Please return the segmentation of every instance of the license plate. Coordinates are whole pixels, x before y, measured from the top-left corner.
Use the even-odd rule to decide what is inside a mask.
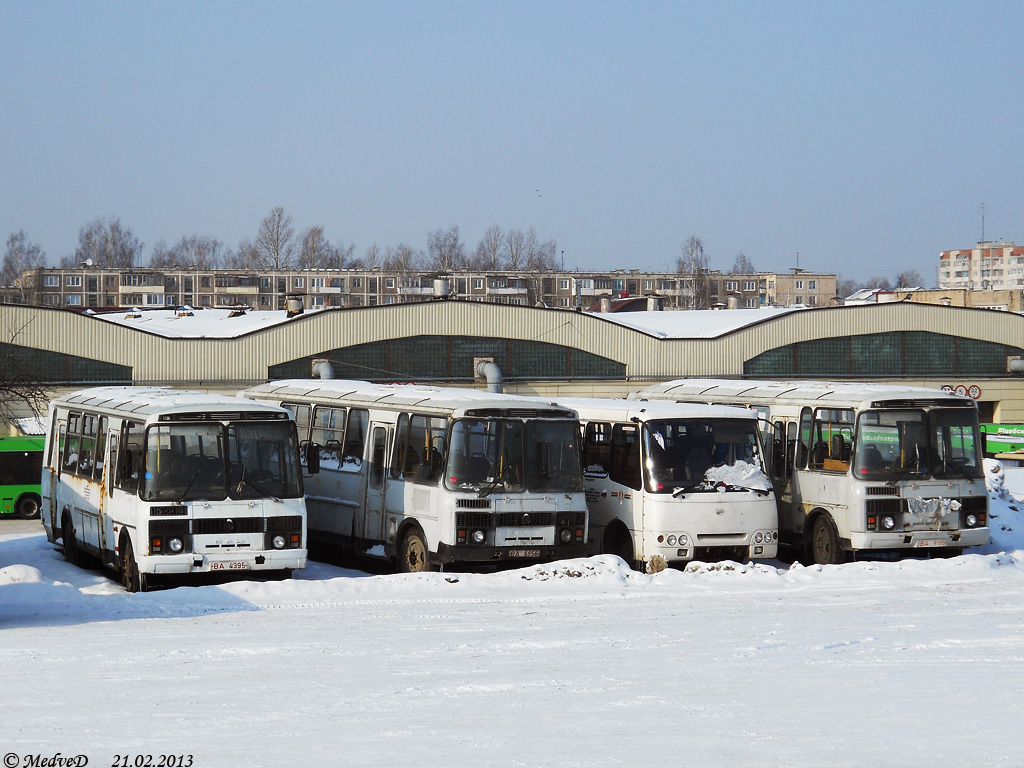
[[[921,539],[916,542],[915,546],[920,548],[925,547],[938,547],[947,546],[948,542],[944,539],[936,539]]]
[[[532,549],[526,550],[509,550],[508,555],[513,558],[539,558],[541,554],[540,550]]]
[[[215,561],[211,563],[211,570],[215,571],[220,570],[249,570],[249,564],[244,561],[229,561],[225,562]]]

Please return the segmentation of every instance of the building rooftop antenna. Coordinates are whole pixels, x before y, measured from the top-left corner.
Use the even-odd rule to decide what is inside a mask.
[[[980,207],[981,215],[981,221],[982,225],[981,230],[981,242],[985,242],[985,226],[986,204],[983,202]]]

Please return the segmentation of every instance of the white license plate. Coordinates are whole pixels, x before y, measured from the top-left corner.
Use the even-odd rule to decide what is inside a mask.
[[[219,561],[211,562],[211,571],[228,570],[249,570],[249,564],[245,561],[229,561],[223,562]]]
[[[532,549],[526,550],[509,550],[508,555],[513,558],[539,558],[541,554],[540,550]]]
[[[940,547],[947,546],[948,542],[944,539],[921,539],[916,542],[915,546],[920,548],[925,547]]]

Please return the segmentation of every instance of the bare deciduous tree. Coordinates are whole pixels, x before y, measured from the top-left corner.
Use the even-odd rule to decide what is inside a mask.
[[[22,275],[25,271],[39,267],[45,266],[45,254],[39,245],[31,242],[24,230],[20,231],[9,236],[3,262],[0,268],[0,284],[21,288],[24,296],[24,287],[22,283]]]
[[[913,270],[906,270],[898,274],[895,279],[895,289],[908,288],[923,287],[923,278],[919,273]]]
[[[393,248],[388,248],[385,254],[382,267],[386,271],[391,271],[405,273],[415,270],[418,266],[419,256],[415,249],[408,245],[404,244],[400,244]]]
[[[683,246],[681,255],[676,262],[676,270],[680,276],[680,290],[683,309],[707,309],[709,301],[708,273],[709,265],[709,259],[704,249],[702,240],[697,235],[691,235]]]
[[[283,207],[277,206],[261,222],[258,234],[253,246],[258,268],[275,270],[286,269],[291,266],[295,254],[294,231],[291,216],[286,214]]]
[[[119,269],[130,269],[140,262],[144,244],[126,227],[122,226],[117,216],[108,219],[98,218],[80,229],[78,246],[74,254],[61,260],[61,267],[74,267],[83,262],[91,262],[94,266]]]
[[[501,263],[504,235],[499,225],[492,225],[485,232],[473,255],[469,265],[472,269],[488,271],[498,269]]]
[[[10,423],[19,416],[19,412],[24,408],[41,417],[46,413],[49,403],[49,394],[41,382],[40,372],[33,369],[34,361],[32,351],[17,344],[18,339],[31,319],[19,326],[8,323],[2,330],[0,345],[0,420]]]
[[[525,265],[527,270],[537,272],[548,272],[556,269],[555,254],[557,250],[557,243],[553,240],[549,240],[543,243],[539,242],[535,229],[531,226],[524,237]]]
[[[342,269],[348,261],[355,246],[350,244],[347,248],[339,248],[333,245],[326,239],[322,226],[313,226],[304,230],[300,237],[299,253],[296,266],[301,269]]]
[[[216,238],[209,236],[193,234],[181,238],[173,247],[169,248],[161,241],[154,246],[150,258],[151,266],[161,268],[177,267],[184,269],[192,268],[199,269],[212,269],[220,266],[223,252],[223,243]]]
[[[507,232],[505,236],[504,253],[503,264],[504,268],[510,271],[520,271],[525,268],[527,255],[526,250],[526,237],[522,231],[517,229],[512,229]]]
[[[756,270],[750,259],[741,251],[736,257],[733,265],[730,271],[731,274],[755,274]]]
[[[442,272],[449,272],[464,268],[466,264],[465,248],[460,238],[458,226],[454,225],[446,230],[437,230],[429,235],[427,240],[428,268]]]

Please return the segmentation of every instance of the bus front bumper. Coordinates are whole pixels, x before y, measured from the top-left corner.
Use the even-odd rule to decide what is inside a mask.
[[[268,551],[257,554],[249,553],[226,553],[215,557],[205,554],[197,553],[181,555],[157,555],[139,558],[140,571],[148,573],[169,575],[199,573],[238,573],[248,571],[256,571],[291,570],[304,568],[307,561],[307,552],[304,548],[295,550]]]
[[[450,545],[442,543],[438,545],[437,559],[440,564],[459,563],[469,563],[476,564],[506,562],[520,562],[525,563],[542,562],[583,557],[587,557],[587,544],[583,542],[563,545],[544,545],[533,547],[498,547],[483,545]]]
[[[988,527],[977,528],[954,531],[925,530],[894,532],[851,532],[850,543],[853,550],[919,550],[923,552],[931,548],[965,548],[983,545],[989,541],[990,532]]]

